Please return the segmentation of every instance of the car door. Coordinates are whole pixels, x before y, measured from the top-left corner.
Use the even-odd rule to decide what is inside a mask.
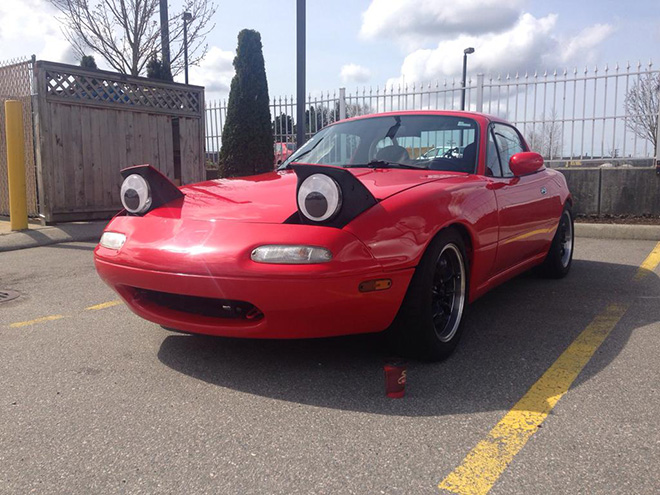
[[[522,177],[515,177],[508,166],[511,155],[528,150],[523,139],[514,127],[500,123],[492,123],[489,130],[487,154],[487,174],[490,188],[494,189],[498,207],[499,229],[498,247],[494,267],[494,274],[503,272],[545,251],[554,234],[556,226],[556,190],[547,171],[543,170]]]

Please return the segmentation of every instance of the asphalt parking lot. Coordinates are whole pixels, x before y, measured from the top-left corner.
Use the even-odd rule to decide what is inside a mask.
[[[469,306],[466,333],[455,355],[440,364],[410,363],[406,398],[397,401],[385,397],[382,366],[388,354],[379,335],[306,341],[249,341],[187,336],[168,332],[133,315],[97,277],[92,262],[93,243],[71,243],[0,253],[0,288],[20,291],[20,298],[0,304],[0,493],[423,494],[451,493],[532,494],[564,493],[660,494],[660,283],[656,242],[578,239],[572,272],[565,280],[551,281],[524,274]]]

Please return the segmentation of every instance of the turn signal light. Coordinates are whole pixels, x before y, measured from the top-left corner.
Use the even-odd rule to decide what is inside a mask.
[[[107,231],[102,234],[99,244],[107,249],[118,250],[124,245],[126,238],[125,234],[114,232]]]
[[[314,246],[294,245],[264,245],[256,248],[251,252],[251,260],[260,263],[287,264],[308,264],[325,263],[332,260],[332,254],[328,249]]]
[[[381,279],[375,280],[365,281],[359,284],[359,292],[368,292],[385,290],[389,289],[392,285],[391,279]]]

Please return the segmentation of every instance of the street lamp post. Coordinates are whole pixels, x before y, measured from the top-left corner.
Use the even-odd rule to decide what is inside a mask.
[[[469,47],[464,50],[463,65],[462,82],[461,105],[461,110],[465,110],[466,88],[467,61],[467,55],[474,53],[475,49],[473,47]]]
[[[184,46],[184,62],[185,80],[185,84],[188,84],[189,80],[188,75],[188,43],[187,26],[188,22],[192,20],[192,14],[189,12],[184,12],[183,17],[183,24]]]
[[[296,140],[298,149],[305,143],[305,106],[306,54],[306,0],[297,0],[296,5],[296,39],[297,43],[296,56],[297,63],[296,74],[297,86],[296,101],[296,111],[297,133]]]
[[[171,69],[170,64],[169,28],[169,21],[167,0],[160,0],[160,19],[161,41],[161,50],[162,62],[165,72],[169,74]]]

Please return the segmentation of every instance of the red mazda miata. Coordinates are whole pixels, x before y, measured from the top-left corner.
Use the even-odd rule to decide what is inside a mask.
[[[397,353],[433,361],[448,356],[460,338],[466,305],[499,284],[534,266],[549,277],[561,278],[569,272],[573,250],[572,200],[563,175],[544,166],[542,157],[529,149],[518,129],[493,116],[466,112],[423,111],[386,113],[345,120],[324,128],[273,172],[258,176],[210,181],[179,188],[148,164],[124,169],[121,197],[125,209],[109,223],[94,254],[98,272],[137,315],[173,330],[210,335],[255,338],[306,338],[386,331]]]

